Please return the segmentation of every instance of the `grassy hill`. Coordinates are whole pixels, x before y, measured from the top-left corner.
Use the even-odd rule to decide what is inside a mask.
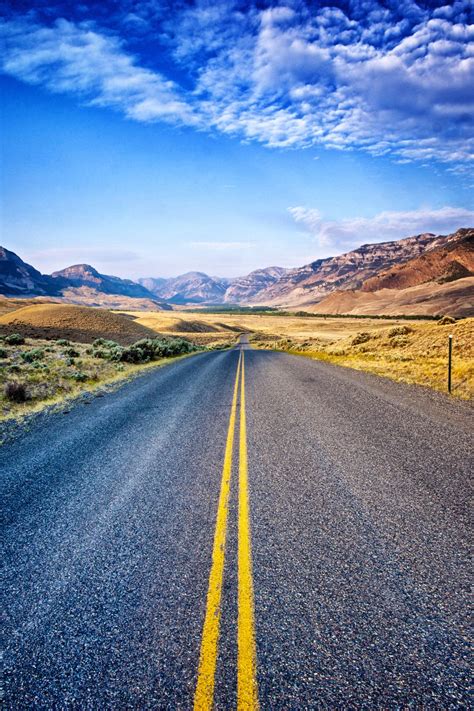
[[[102,309],[53,303],[45,303],[26,306],[0,316],[0,335],[4,335],[15,331],[26,337],[52,339],[64,338],[83,343],[91,343],[97,338],[104,338],[114,340],[123,345],[127,345],[144,338],[157,336],[155,332],[143,325],[136,322],[132,317]]]

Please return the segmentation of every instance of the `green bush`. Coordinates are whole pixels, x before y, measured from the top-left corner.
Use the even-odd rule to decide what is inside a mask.
[[[28,392],[25,384],[18,382],[15,381],[11,382],[7,382],[4,387],[4,394],[7,399],[13,402],[21,403],[25,402],[28,398]]]
[[[123,349],[119,357],[120,360],[125,362],[137,364],[147,362],[151,359],[149,353],[146,348],[141,348],[137,343]]]
[[[109,353],[103,349],[99,348],[98,349],[94,349],[93,354],[94,358],[104,359],[108,358]]]
[[[117,347],[111,349],[108,353],[108,357],[110,361],[117,362],[121,360],[124,349],[122,346],[115,346]]]
[[[78,371],[71,374],[70,377],[77,382],[85,382],[87,379],[87,375],[80,371]]]
[[[102,338],[99,338],[94,340],[93,344],[92,344],[94,348],[99,347],[103,347],[111,349],[119,345],[118,343],[112,340],[110,340]]]
[[[182,338],[170,338],[142,339],[127,347],[123,347],[115,342],[101,338],[94,341],[93,348],[93,353],[94,357],[108,360],[114,362],[125,362],[135,364],[144,363],[162,358],[170,357],[201,350],[201,348]]]
[[[15,333],[7,336],[5,339],[6,342],[11,345],[22,345],[25,343],[25,339],[21,334]]]
[[[8,353],[6,349],[2,348],[0,348],[0,358],[6,358],[8,355]]]
[[[119,360],[132,363],[143,363],[158,359],[180,355],[200,350],[199,347],[184,339],[178,338],[158,339],[143,339],[126,348],[122,349],[121,353],[116,353],[116,359]]]
[[[21,357],[25,362],[30,363],[40,360],[44,358],[44,350],[41,348],[35,348],[28,351],[21,352]]]
[[[70,348],[66,348],[63,352],[63,355],[72,358],[79,357],[80,355],[79,351],[72,347],[68,347]]]
[[[65,339],[57,339],[56,342],[57,345],[62,346],[69,346],[71,345],[69,340]]]

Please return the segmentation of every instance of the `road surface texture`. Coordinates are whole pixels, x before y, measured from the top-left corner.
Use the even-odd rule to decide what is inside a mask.
[[[203,353],[145,374],[115,392],[47,418],[0,450],[3,511],[5,704],[7,709],[216,709],[468,708],[468,540],[469,469],[472,464],[471,407],[434,393],[300,357],[249,349],[246,344],[228,352]]]

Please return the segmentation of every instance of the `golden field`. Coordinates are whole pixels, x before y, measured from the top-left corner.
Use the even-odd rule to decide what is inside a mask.
[[[154,333],[137,322],[134,318],[104,309],[48,302],[32,304],[4,312],[0,317],[0,335],[17,332],[26,337],[50,339],[64,338],[83,343],[91,343],[97,338],[103,338],[115,340],[122,345],[128,345],[142,338],[153,337]]]
[[[371,324],[359,322],[359,330],[355,333],[348,333],[329,342],[319,334],[312,337],[286,337],[275,339],[263,333],[251,335],[254,347],[279,350],[330,362],[335,364],[366,371],[402,382],[421,385],[446,392],[447,386],[448,336],[453,334],[452,395],[468,400],[474,396],[474,317],[443,325],[435,322],[402,321],[388,326],[386,321],[381,321],[376,328]]]
[[[442,324],[438,322],[400,319],[308,317],[265,314],[212,314],[187,311],[175,312],[130,312],[140,324],[156,332],[183,335],[202,343],[228,339],[234,341],[238,333],[247,332],[254,347],[279,350],[331,362],[339,365],[367,371],[399,381],[423,385],[446,392],[448,335],[453,333],[453,395],[469,400],[474,395],[474,318],[460,320],[453,324]]]
[[[9,382],[24,382],[29,392],[28,403],[14,403],[0,393],[1,416],[8,417],[93,390],[105,383],[116,382],[144,368],[157,366],[157,362],[143,364],[115,362],[98,359],[89,345],[97,338],[107,338],[125,346],[143,338],[166,337],[180,337],[200,346],[215,348],[233,346],[241,333],[248,333],[254,348],[279,350],[370,372],[404,382],[419,384],[446,392],[448,334],[453,333],[453,396],[469,399],[474,393],[474,318],[465,319],[443,325],[434,321],[396,319],[319,317],[244,313],[208,313],[192,311],[115,312],[102,309],[31,301],[13,300],[4,303],[0,320],[0,384],[3,389]],[[27,339],[25,345],[11,346],[4,340],[10,333],[19,333]],[[43,351],[36,361],[21,354],[36,349]],[[58,339],[69,339],[70,345],[58,344]],[[70,348],[78,354],[70,355]]]
[[[356,333],[365,327],[377,330],[382,329],[388,325],[398,323],[397,319],[373,319],[341,318],[279,315],[275,313],[262,314],[222,313],[208,313],[187,311],[157,312],[125,312],[130,316],[134,317],[137,323],[159,333],[168,333],[176,335],[187,335],[193,338],[215,339],[221,337],[232,337],[244,332],[251,333],[261,333],[279,338],[283,336],[291,338],[304,339],[315,337],[329,343]]]

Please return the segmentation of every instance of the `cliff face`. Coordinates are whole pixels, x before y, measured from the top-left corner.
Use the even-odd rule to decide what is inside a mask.
[[[153,299],[153,294],[143,286],[132,281],[113,276],[103,275],[90,265],[84,264],[80,264],[70,266],[62,270],[53,273],[51,278],[66,280],[69,286],[76,287],[90,287],[103,294],[127,296],[134,298],[144,298]]]
[[[263,304],[293,307],[317,302],[334,291],[360,288],[368,279],[417,257],[432,249],[444,246],[457,239],[455,235],[441,236],[426,233],[397,241],[363,245],[357,249],[342,255],[316,261],[303,267],[290,270],[275,283],[260,293],[254,301]]]
[[[254,299],[261,293],[280,280],[286,274],[288,270],[280,267],[270,267],[265,269],[255,270],[246,276],[235,279],[229,286],[226,291],[224,299],[226,303],[247,303]]]
[[[139,283],[100,273],[88,264],[73,265],[50,275],[43,275],[11,251],[0,247],[0,293],[9,296],[53,296],[70,303],[101,306],[128,310],[170,308],[174,305],[189,304],[238,304],[261,305],[333,313],[350,312],[354,309],[369,309],[371,313],[443,313],[455,309],[457,314],[469,315],[472,308],[471,292],[474,275],[474,228],[463,228],[452,234],[438,236],[427,233],[396,241],[365,245],[339,256],[317,260],[302,267],[289,270],[277,267],[256,270],[243,277],[232,279],[213,277],[201,272],[190,272],[174,278],[140,278]],[[439,288],[455,283],[459,287]]]
[[[362,291],[371,292],[383,289],[402,289],[428,282],[446,282],[474,275],[474,229],[463,229],[451,236],[448,242],[440,246],[431,248],[420,256],[382,272],[375,276],[365,281],[361,287]]]
[[[47,295],[51,296],[59,294],[63,285],[61,280],[55,281],[52,277],[42,274],[33,267],[25,262],[16,254],[0,246],[0,293],[7,296],[26,296]]]

